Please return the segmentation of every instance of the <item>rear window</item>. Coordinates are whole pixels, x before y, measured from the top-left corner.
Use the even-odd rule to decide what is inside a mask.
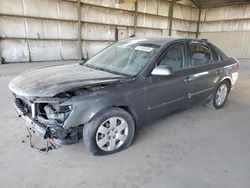
[[[222,61],[222,57],[212,48],[211,47],[213,59],[215,62],[220,61]]]
[[[211,54],[210,50],[207,46],[200,44],[194,44],[190,43],[190,47],[191,55],[192,65],[194,66],[198,66],[210,63],[211,58]]]
[[[219,61],[224,61],[222,60],[228,59],[228,56],[221,50],[217,47],[215,45],[211,44],[212,48],[217,55],[218,55]]]

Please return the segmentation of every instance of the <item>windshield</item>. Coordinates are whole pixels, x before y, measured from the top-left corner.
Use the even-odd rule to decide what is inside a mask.
[[[111,72],[117,74],[133,76],[139,73],[147,63],[160,47],[159,45],[143,43],[143,41],[141,40],[133,40],[128,42],[122,41],[110,46],[99,53],[87,61],[85,65],[92,68],[99,69],[104,71]]]

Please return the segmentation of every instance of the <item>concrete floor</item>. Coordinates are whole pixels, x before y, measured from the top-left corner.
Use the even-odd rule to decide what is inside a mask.
[[[102,157],[91,156],[84,147],[82,140],[77,144],[63,147],[45,154],[30,148],[26,137],[27,133],[22,119],[17,118],[12,107],[12,97],[7,87],[10,80],[18,73],[30,68],[35,68],[48,65],[48,63],[20,64],[0,65],[0,172],[0,187],[22,187],[27,188],[54,187],[73,187],[132,188],[146,187],[169,188],[250,188],[250,65],[250,61],[242,60],[239,81],[229,97],[228,101],[222,110],[212,110],[201,105],[191,109],[159,120],[138,131],[131,147],[124,151],[113,155]],[[20,142],[23,138],[25,143]],[[57,64],[62,62],[52,62]]]

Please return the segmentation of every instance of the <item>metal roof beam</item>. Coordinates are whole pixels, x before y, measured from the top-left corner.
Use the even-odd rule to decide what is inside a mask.
[[[190,0],[197,8],[201,8],[201,3],[200,5],[199,1],[195,0]]]

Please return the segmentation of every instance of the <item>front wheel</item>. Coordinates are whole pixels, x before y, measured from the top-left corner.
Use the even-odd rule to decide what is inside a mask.
[[[122,150],[128,147],[132,142],[134,137],[135,127],[134,121],[131,115],[127,112],[120,108],[112,108],[97,116],[90,122],[84,126],[83,131],[83,137],[86,148],[94,155],[100,155],[111,154]]]

